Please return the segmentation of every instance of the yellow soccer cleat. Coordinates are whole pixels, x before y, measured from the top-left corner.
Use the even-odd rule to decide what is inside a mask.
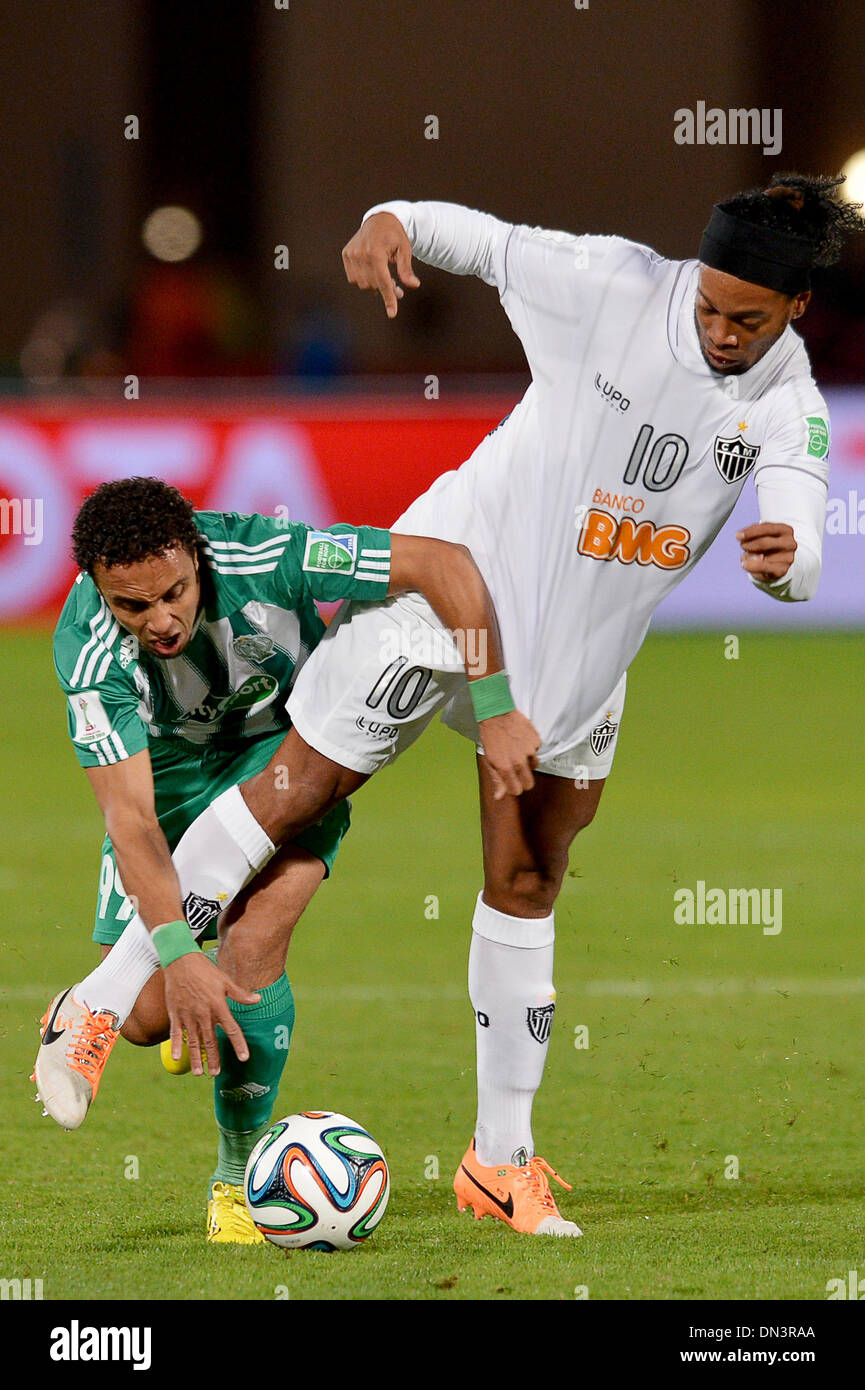
[[[257,1244],[265,1242],[265,1238],[252,1221],[246,1206],[242,1186],[214,1181],[208,1206],[207,1243]]]
[[[182,1050],[180,1059],[176,1060],[172,1057],[171,1046],[171,1039],[166,1039],[160,1045],[160,1059],[165,1070],[172,1075],[182,1075],[188,1073],[191,1069],[191,1063],[187,1043],[184,1035]]]
[[[184,1031],[181,1055],[180,1059],[176,1060],[172,1057],[171,1046],[171,1039],[166,1039],[160,1045],[160,1059],[165,1070],[172,1075],[183,1075],[191,1072],[191,1061],[185,1031]],[[202,1046],[202,1063],[206,1075],[207,1069],[207,1055],[205,1050]]]

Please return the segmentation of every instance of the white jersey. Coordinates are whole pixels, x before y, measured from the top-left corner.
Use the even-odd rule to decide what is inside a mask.
[[[379,204],[399,217],[420,260],[457,273],[474,273],[495,287],[529,360],[533,381],[522,400],[458,470],[441,476],[400,518],[393,530],[462,542],[470,548],[495,600],[514,700],[542,734],[542,756],[551,757],[580,741],[640,647],[656,606],[692,569],[724,525],[750,473],[756,484],[760,518],[792,525],[799,549],[786,578],[764,588],[779,599],[810,598],[819,575],[827,490],[828,416],[800,338],[790,327],[748,372],[727,379],[711,371],[700,352],[694,313],[699,261],[667,261],[645,247],[616,237],[576,236],[508,224],[448,203]],[[743,582],[742,572],[733,568],[729,583]]]

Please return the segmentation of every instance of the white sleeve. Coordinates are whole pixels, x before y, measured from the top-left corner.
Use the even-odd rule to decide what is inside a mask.
[[[767,478],[756,482],[760,517],[764,521],[784,522],[792,527],[797,545],[794,560],[785,577],[768,585],[751,577],[756,586],[777,599],[788,601],[804,601],[813,597],[817,589],[822,563],[822,538],[826,512],[826,488],[813,482],[800,472],[779,467],[772,470],[771,481]]]
[[[363,222],[375,213],[388,212],[397,217],[406,231],[414,253],[420,261],[455,274],[474,274],[503,293],[505,282],[505,247],[513,227],[489,215],[451,203],[394,201],[376,205],[364,215]]]
[[[825,421],[828,435],[828,416],[825,404],[814,388],[804,393],[795,383],[788,383],[788,405],[782,424],[763,448],[763,456],[754,474],[761,520],[785,523],[792,527],[797,545],[794,561],[784,577],[769,584],[762,583],[750,576],[754,584],[772,597],[784,601],[806,601],[816,594],[822,563],[822,541],[825,522],[828,487],[828,465],[826,452],[813,454],[808,419],[821,418]]]
[[[503,306],[525,350],[533,374],[579,358],[583,349],[579,324],[593,322],[598,300],[612,273],[634,272],[643,281],[649,267],[661,261],[649,249],[613,236],[574,236],[568,233],[506,223],[490,215],[449,203],[396,201],[377,205],[365,214],[364,221],[374,213],[386,211],[395,215],[404,227],[418,260],[457,274],[473,274],[497,288]]]

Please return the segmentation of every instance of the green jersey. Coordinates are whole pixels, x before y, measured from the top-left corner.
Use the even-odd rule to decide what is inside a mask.
[[[54,636],[55,668],[68,701],[69,733],[81,766],[92,767],[115,763],[149,747],[167,754],[232,753],[250,741],[291,727],[285,704],[298,670],[326,630],[314,602],[348,598],[371,602],[385,598],[390,574],[390,532],[376,528],[336,525],[323,531],[258,515],[198,512],[202,605],[191,639],[181,654],[164,660],[139,648],[138,640],[119,625],[90,577],[79,573],[62,611]]]

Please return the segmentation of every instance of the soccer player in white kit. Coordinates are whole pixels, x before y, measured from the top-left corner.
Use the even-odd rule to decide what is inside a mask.
[[[555,1004],[553,977],[554,907],[575,835],[592,820],[612,763],[624,704],[626,673],[658,604],[690,571],[726,522],[749,475],[755,481],[760,520],[739,533],[744,571],[766,594],[783,601],[807,600],[818,586],[827,489],[829,421],[801,340],[791,327],[810,299],[810,269],[836,260],[845,233],[864,227],[857,207],[834,199],[839,180],[790,175],[714,207],[697,259],[678,263],[619,237],[575,236],[515,225],[448,203],[388,203],[372,209],[342,255],[350,282],[380,292],[392,318],[405,291],[418,285],[411,256],[457,274],[475,274],[495,288],[526,353],[533,380],[521,401],[461,468],[438,479],[401,517],[394,530],[462,542],[470,548],[490,590],[499,617],[510,690],[494,679],[488,696],[495,710],[517,704],[542,737],[534,785],[519,795],[503,795],[478,751],[485,884],[474,909],[468,990],[476,1018],[478,1109],[475,1133],[454,1180],[458,1204],[528,1233],[576,1236],[580,1228],[560,1215],[549,1188],[550,1166],[534,1152],[530,1113],[544,1068]],[[305,666],[288,703],[293,727],[269,768],[244,785],[239,798],[274,844],[290,839],[412,742],[439,709],[448,724],[480,744],[459,647],[420,596],[406,595],[383,604],[345,606]],[[211,821],[206,834],[192,826],[173,856],[183,892],[237,892],[220,874],[221,849]]]

